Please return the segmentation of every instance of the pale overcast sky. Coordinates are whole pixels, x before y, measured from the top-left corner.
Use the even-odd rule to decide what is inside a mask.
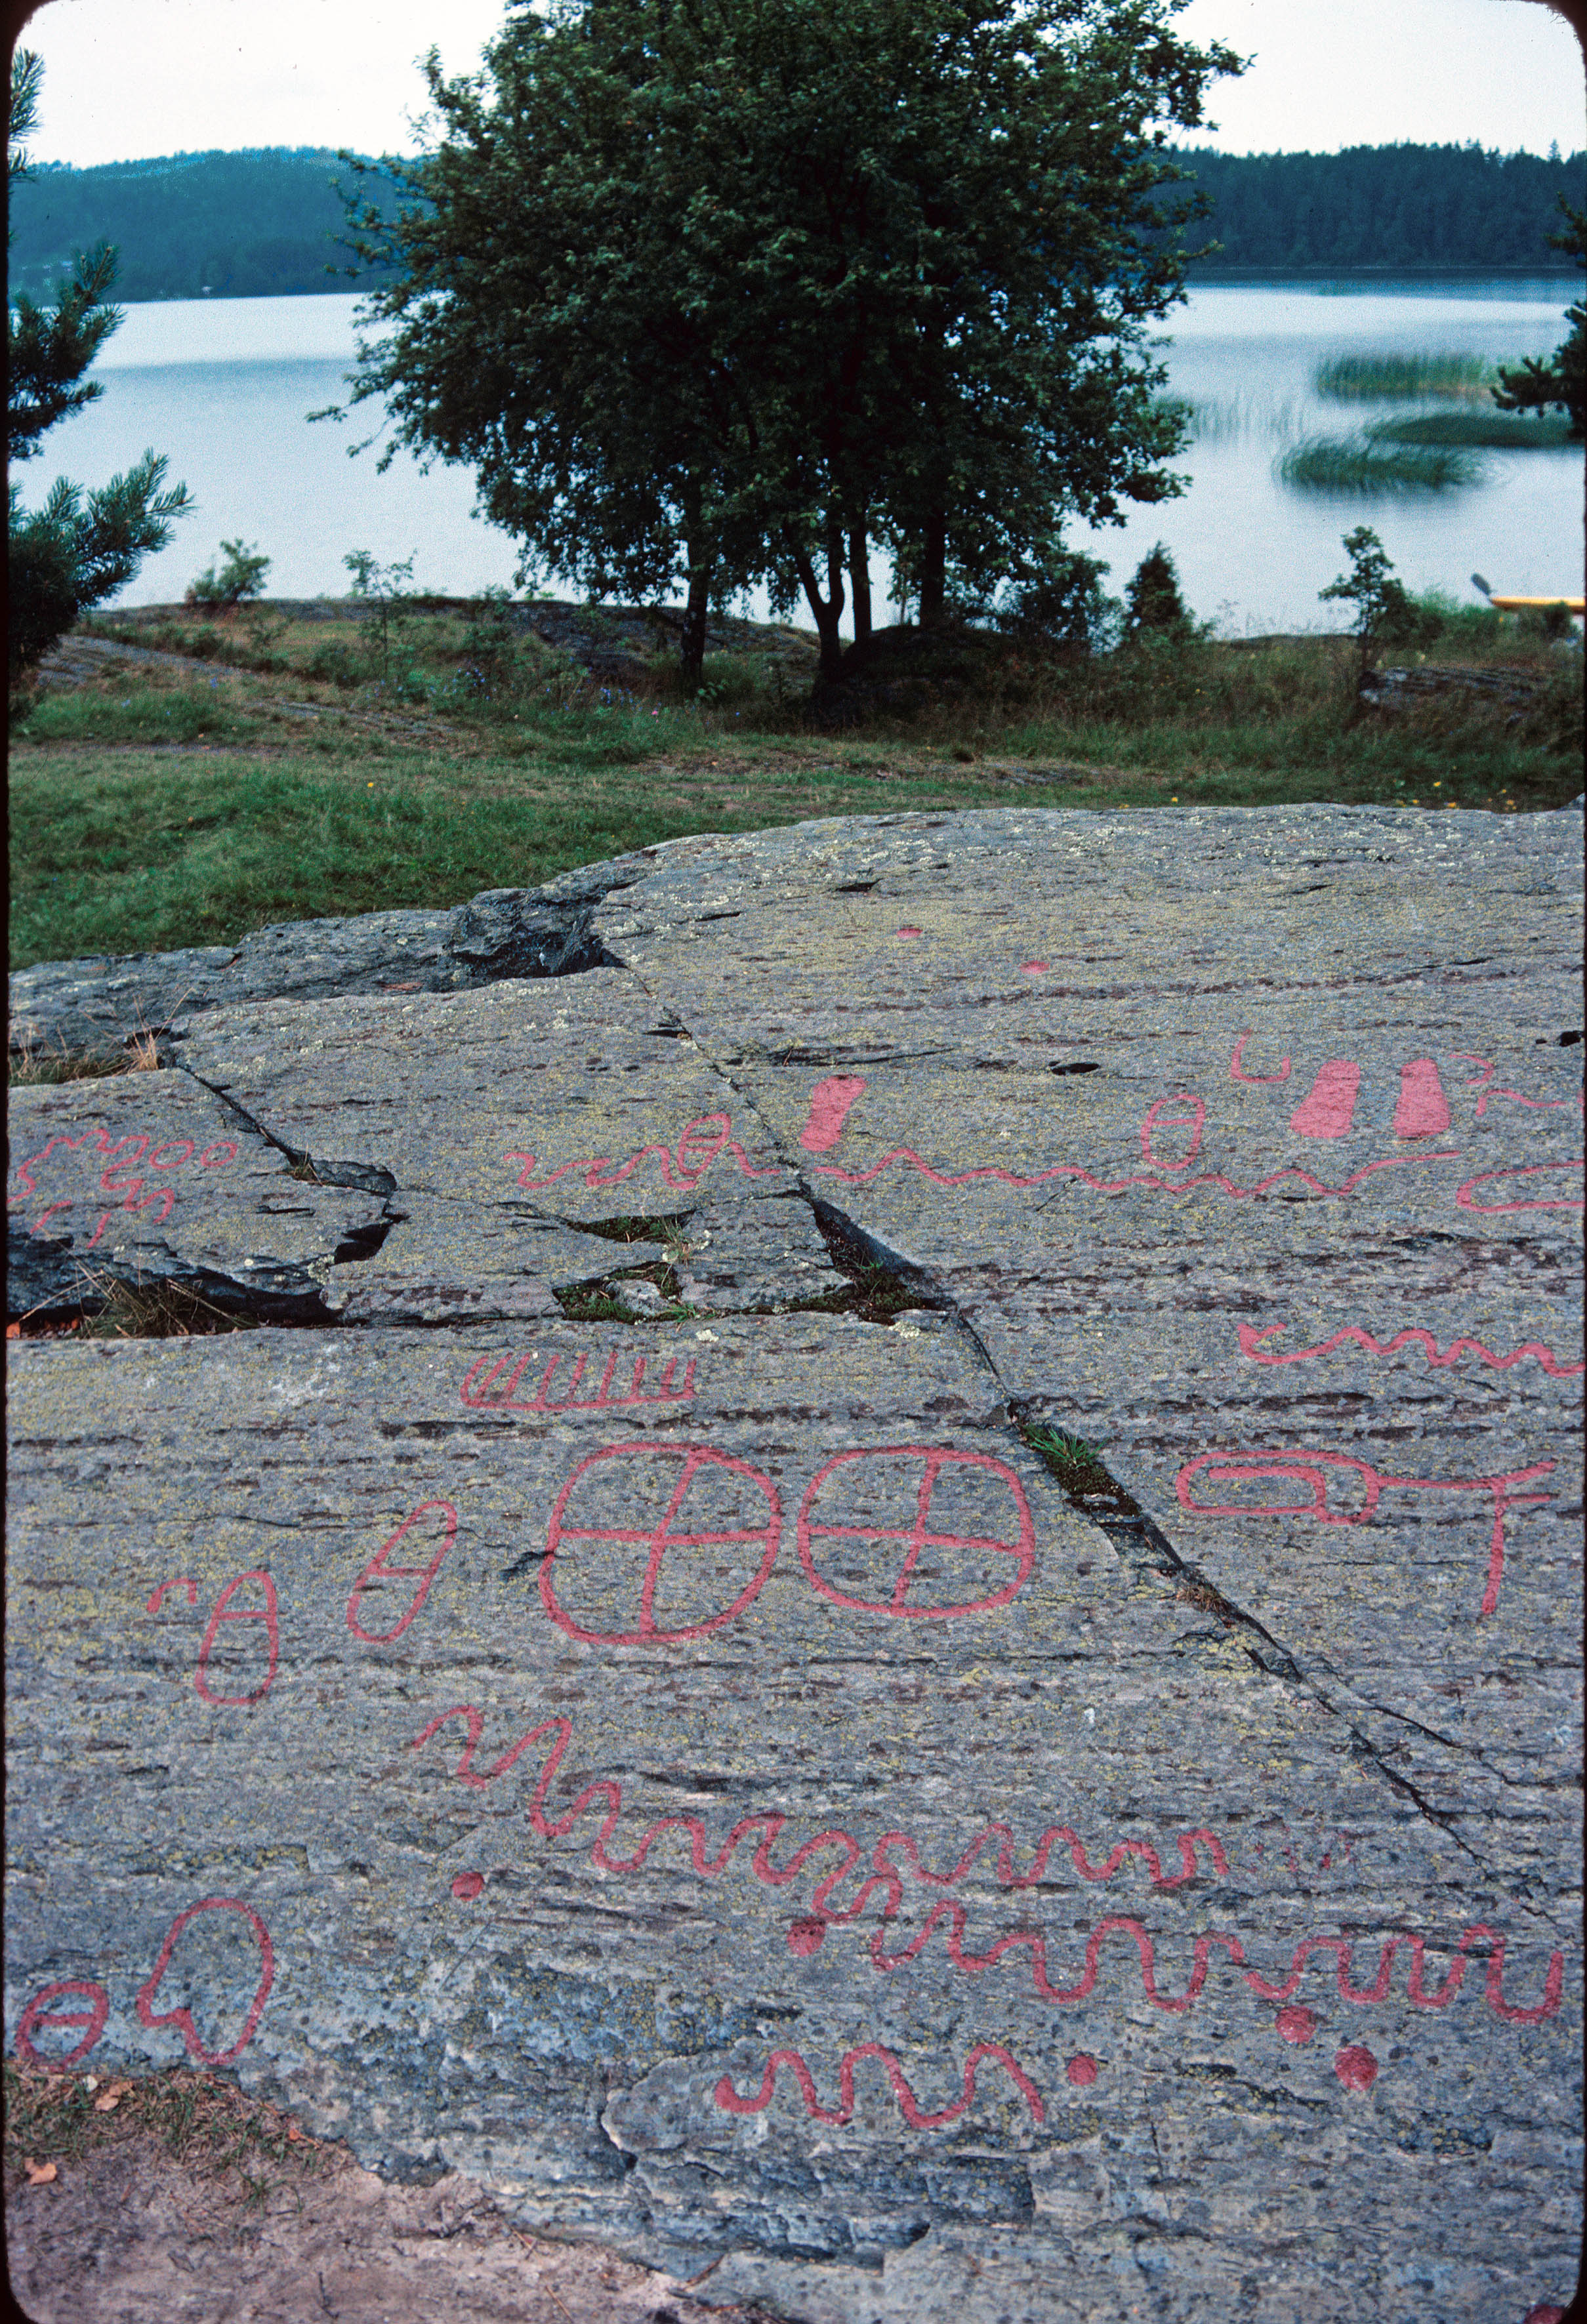
[[[86,164],[196,150],[269,145],[345,146],[365,152],[416,150],[411,122],[425,94],[415,60],[434,42],[449,70],[469,69],[504,14],[496,0],[46,0],[22,36],[44,57],[46,70],[35,158]],[[1578,150],[1586,143],[1581,50],[1567,25],[1536,0],[1189,0],[1178,25],[1191,39],[1219,39],[1256,60],[1245,78],[1213,90],[1212,143],[1228,151],[1333,150],[1351,143],[1477,142],[1501,150]]]

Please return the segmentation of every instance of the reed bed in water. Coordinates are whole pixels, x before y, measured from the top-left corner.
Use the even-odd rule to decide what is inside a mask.
[[[1374,423],[1366,430],[1370,440],[1415,446],[1454,446],[1475,449],[1559,449],[1570,447],[1569,420],[1564,413],[1536,415],[1471,406],[1457,410],[1400,413]]]
[[[1457,445],[1404,442],[1365,436],[1351,438],[1319,437],[1312,437],[1288,447],[1276,462],[1276,472],[1284,484],[1302,490],[1345,492],[1362,496],[1384,496],[1440,491],[1473,484],[1481,477],[1481,464],[1473,453]]]
[[[1334,356],[1319,364],[1313,376],[1316,394],[1333,401],[1399,401],[1434,397],[1468,402],[1488,401],[1495,375],[1487,359],[1472,354],[1447,352],[1440,354],[1368,354]]]

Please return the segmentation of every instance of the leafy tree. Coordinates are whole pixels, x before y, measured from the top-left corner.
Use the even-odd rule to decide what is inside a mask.
[[[144,556],[166,545],[176,516],[192,506],[184,485],[162,491],[167,461],[150,450],[133,469],[90,493],[58,477],[39,511],[26,512],[16,482],[10,484],[8,509],[8,670],[12,685],[92,605],[113,595],[134,576]],[[42,309],[23,292],[7,298],[7,459],[14,465],[36,456],[43,433],[97,398],[103,388],[82,375],[123,317],[106,300],[115,274],[115,254],[104,244],[76,258],[72,278],[59,285],[53,308]],[[35,125],[42,64],[36,55],[21,49],[13,57],[7,117],[7,180],[25,179],[31,165],[21,141]]]
[[[1499,371],[1501,385],[1494,393],[1494,401],[1504,410],[1542,411],[1557,407],[1569,414],[1571,438],[1587,441],[1587,304],[1578,302],[1566,309],[1566,319],[1574,327],[1546,365],[1536,358],[1524,358],[1519,368]],[[1587,264],[1587,214],[1561,200],[1568,222],[1565,230],[1549,237],[1550,243]]]
[[[1160,466],[1183,442],[1182,418],[1156,396],[1164,374],[1141,350],[1146,326],[1182,294],[1183,260],[1161,242],[1159,193],[1183,175],[1160,125],[1195,126],[1208,80],[1240,65],[1227,49],[1193,49],[1170,33],[1167,0],[562,0],[547,14],[519,8],[475,77],[448,83],[428,65],[441,142],[417,164],[387,164],[408,198],[392,224],[364,213],[359,254],[397,271],[365,311],[390,334],[361,344],[354,398],[383,397],[401,444],[475,467],[482,510],[524,543],[521,579],[540,564],[562,568],[600,595],[688,586],[685,665],[697,674],[708,604],[760,578],[784,607],[804,594],[832,670],[849,592],[858,639],[870,630],[870,546],[889,546],[927,624],[942,619],[950,595],[1029,589],[1062,559],[1064,519],[1114,520],[1121,498],[1158,499],[1182,488]]]
[[[226,611],[261,596],[272,559],[239,540],[222,541],[221,551],[225,559],[217,575],[215,561],[187,588],[186,603]]]
[[[1360,526],[1342,538],[1342,545],[1351,560],[1350,576],[1341,576],[1318,593],[1321,600],[1342,599],[1356,605],[1356,618],[1352,632],[1360,641],[1361,674],[1367,671],[1374,646],[1384,645],[1407,647],[1432,641],[1443,627],[1440,616],[1416,603],[1397,576],[1375,530]]]

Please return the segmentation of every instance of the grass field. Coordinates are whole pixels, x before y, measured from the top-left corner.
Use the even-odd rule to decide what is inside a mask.
[[[1080,808],[1333,801],[1523,811],[1567,802],[1582,789],[1580,657],[1483,610],[1446,608],[1447,633],[1430,657],[1526,669],[1545,690],[1518,724],[1499,709],[1438,703],[1388,720],[1360,714],[1353,700],[1354,645],[1331,638],[1141,648],[1065,666],[1007,651],[976,697],[834,736],[809,730],[782,644],[706,662],[706,699],[684,703],[666,666],[628,688],[599,687],[533,641],[484,650],[456,616],[408,616],[394,665],[353,623],[232,626],[198,669],[124,663],[22,705],[12,724],[10,964],[224,943],[269,921],[457,902],[487,887],[532,884],[571,866],[699,831],[744,831],[820,816],[991,804]],[[168,648],[189,642],[202,624],[171,619],[158,632]]]

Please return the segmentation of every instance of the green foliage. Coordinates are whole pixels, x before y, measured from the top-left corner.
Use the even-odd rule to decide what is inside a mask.
[[[1175,562],[1163,543],[1158,542],[1143,559],[1126,588],[1125,636],[1133,640],[1146,634],[1182,638],[1192,628],[1191,616],[1184,603]]]
[[[1341,355],[1323,362],[1314,373],[1314,388],[1320,396],[1337,401],[1403,401],[1434,397],[1464,401],[1487,401],[1494,373],[1484,357],[1449,351],[1443,354],[1395,353]]]
[[[1472,449],[1562,449],[1571,441],[1567,420],[1544,415],[1524,416],[1521,412],[1489,407],[1399,414],[1371,424],[1367,432],[1370,440],[1415,445],[1453,446]]]
[[[38,295],[56,278],[72,250],[104,232],[122,254],[121,296],[133,301],[324,292],[344,287],[358,272],[346,247],[337,156],[328,149],[254,149],[241,152],[190,153],[83,169],[46,164],[12,196],[12,281]]]
[[[205,573],[198,577],[186,591],[186,604],[229,610],[263,594],[264,579],[273,561],[239,540],[222,541],[221,549],[225,560],[217,575],[214,559]]]
[[[25,512],[15,483],[10,488],[8,516],[8,673],[12,685],[72,627],[84,611],[115,594],[135,576],[144,557],[168,544],[174,519],[192,505],[183,484],[162,491],[167,457],[149,451],[133,469],[89,493],[63,478],[57,479],[40,511]]]
[[[14,480],[8,493],[8,678],[11,689],[87,608],[115,594],[134,576],[144,556],[167,545],[175,518],[192,505],[183,485],[163,489],[167,460],[151,450],[130,470],[88,493],[58,477],[39,510],[27,512]],[[106,297],[116,272],[115,253],[104,244],[75,258],[71,278],[58,284],[53,306],[43,309],[23,292],[7,293],[7,458],[14,465],[36,456],[42,433],[98,396],[102,387],[82,376],[123,318]],[[20,141],[35,124],[42,68],[33,53],[19,49],[13,57],[7,118],[8,181],[26,181],[31,165]]]
[[[1573,327],[1545,366],[1536,358],[1525,358],[1518,369],[1502,370],[1495,401],[1502,410],[1512,411],[1563,410],[1568,417],[1570,440],[1587,441],[1587,304],[1578,302],[1566,309],[1566,318]],[[1548,238],[1581,263],[1587,263],[1587,213],[1575,208],[1562,197],[1560,204],[1568,220],[1565,231]]]
[[[1360,641],[1361,668],[1365,671],[1375,646],[1412,647],[1431,642],[1442,628],[1441,615],[1431,607],[1412,598],[1396,575],[1375,531],[1360,526],[1342,538],[1342,545],[1351,561],[1351,571],[1319,591],[1320,600],[1343,600],[1355,605],[1356,617],[1352,632]]]
[[[428,691],[420,678],[415,694],[406,610],[411,599],[415,552],[403,561],[382,564],[368,550],[355,550],[343,557],[344,567],[353,576],[352,596],[366,603],[369,609],[361,626],[364,643],[381,684],[395,687],[407,698],[427,699]]]
[[[596,596],[689,586],[683,661],[697,674],[706,605],[756,579],[786,608],[802,591],[834,672],[847,588],[867,631],[869,544],[886,544],[933,623],[955,589],[974,600],[1039,579],[1059,550],[1066,515],[1112,521],[1122,500],[1155,500],[1181,488],[1162,465],[1183,442],[1183,418],[1155,397],[1165,374],[1142,348],[1146,327],[1181,295],[1182,263],[1159,241],[1160,195],[1184,174],[1162,142],[1164,126],[1197,127],[1207,82],[1239,64],[1225,48],[1192,49],[1172,34],[1168,0],[1033,0],[1022,6],[969,0],[808,5],[808,0],[571,3],[549,15],[517,11],[474,80],[447,82],[429,65],[441,143],[419,163],[390,165],[404,204],[394,221],[361,217],[361,252],[400,271],[366,310],[384,336],[362,346],[354,401],[378,396],[396,420],[396,441],[475,469],[483,511],[524,543],[521,580],[542,563],[573,575]]]
[[[1101,577],[1110,570],[1106,563],[1074,550],[1057,548],[1051,555],[1044,569],[1014,588],[1003,624],[1015,634],[1088,652],[1102,652],[1117,641],[1120,606],[1103,593]]]
[[[1300,489],[1338,492],[1376,497],[1466,487],[1481,480],[1481,462],[1470,451],[1452,444],[1383,438],[1374,434],[1352,438],[1309,438],[1287,448],[1275,465],[1283,483]]]
[[[1217,245],[1195,273],[1315,274],[1348,275],[1353,268],[1437,267],[1483,269],[1534,268],[1557,200],[1581,198],[1587,154],[1563,158],[1488,152],[1474,144],[1358,146],[1335,153],[1274,153],[1236,156],[1200,149],[1183,157],[1212,206],[1208,225]]]

